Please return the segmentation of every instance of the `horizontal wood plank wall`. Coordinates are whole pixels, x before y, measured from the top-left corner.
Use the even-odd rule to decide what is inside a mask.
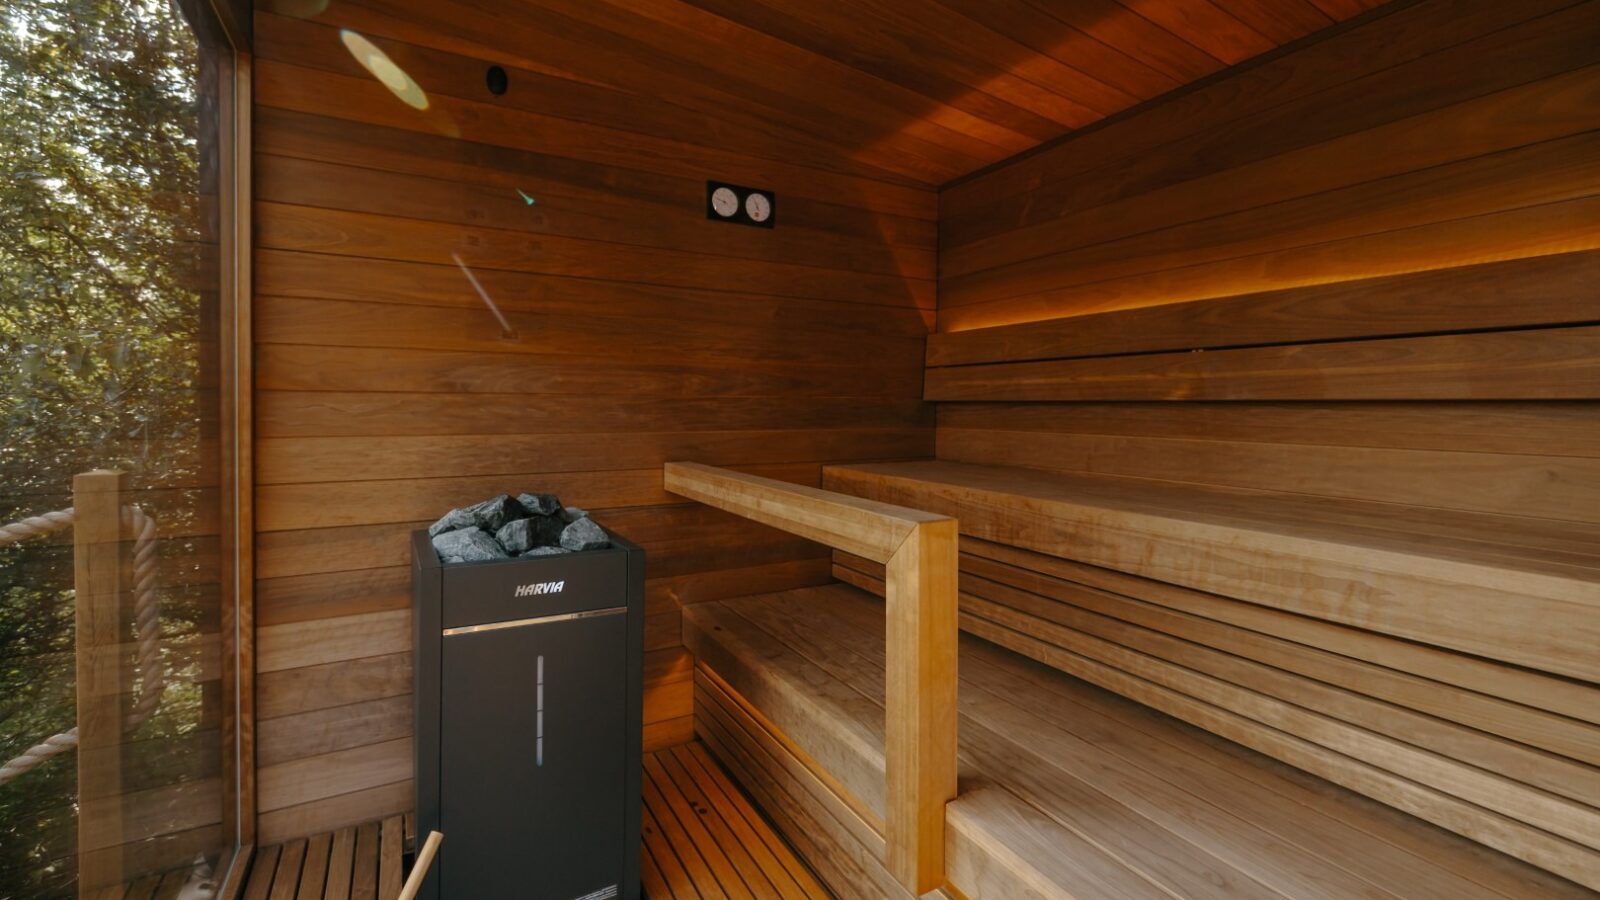
[[[257,699],[261,841],[276,842],[411,808],[409,532],[453,506],[504,491],[552,490],[648,549],[646,744],[660,748],[692,737],[692,660],[679,642],[678,611],[685,603],[828,581],[828,560],[822,547],[675,498],[661,490],[663,461],[687,458],[815,485],[823,462],[931,456],[933,412],[920,398],[925,337],[933,319],[936,197],[931,191],[823,165],[737,151],[739,137],[684,109],[540,71],[509,67],[510,92],[497,98],[485,90],[485,62],[443,31],[420,26],[426,3],[334,4],[310,20],[261,11],[256,22]],[[775,231],[711,223],[704,218],[705,179],[763,186],[779,195]],[[427,109],[408,107],[358,64],[340,38],[343,27],[366,33],[426,94]]]
[[[1424,270],[1600,247],[1600,156],[1594,150],[1600,66],[1593,49],[1600,36],[1600,3],[1560,0],[1496,3],[1483,0],[1390,3],[1389,13],[1058,143],[1043,151],[945,189],[941,194],[939,330],[954,331]]]
[[[1456,532],[1490,524],[1550,535],[1592,570],[1600,507],[1600,265],[1600,2],[1395,2],[1381,15],[947,188],[941,193],[939,331],[930,341],[925,397],[939,403],[939,459],[1311,498],[1394,522],[1434,518]],[[1143,690],[1120,671],[1136,661],[1140,678],[1162,677],[1223,711],[1186,699],[1167,710],[1199,723],[1245,722],[1227,736],[1404,807],[1421,772],[1402,758],[1415,749],[1507,779],[1505,796],[1600,811],[1600,733],[1591,722],[1548,713],[1535,698],[1505,704],[1494,686],[1533,676],[1592,698],[1599,686],[1422,645],[1073,563],[1071,547],[1048,556],[979,541],[963,544],[963,624],[1002,642],[1022,632],[1100,660],[1079,666],[1116,690]],[[1595,845],[1542,858],[1529,845],[1436,811],[1418,813],[1581,880],[1595,878]],[[1263,714],[1282,707],[1341,720],[1333,731]],[[1461,785],[1433,781],[1441,810],[1468,793]],[[1402,774],[1356,785],[1357,767]]]

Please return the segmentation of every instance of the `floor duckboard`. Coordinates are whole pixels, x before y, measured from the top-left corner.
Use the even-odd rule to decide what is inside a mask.
[[[646,900],[742,900],[746,898],[798,900],[831,896],[698,742],[649,753],[645,756],[644,883]]]
[[[393,900],[398,896],[406,873],[407,856],[414,841],[414,818],[410,813],[260,848],[251,859],[238,896],[245,900]]]
[[[809,900],[832,897],[701,744],[692,742],[645,755],[642,878],[646,900]],[[246,900],[394,900],[405,875],[403,863],[414,840],[414,821],[410,814],[261,848],[254,856],[238,896]],[[149,900],[170,895],[162,892],[168,882],[182,884],[176,875],[165,881],[157,874],[128,887],[127,900]]]

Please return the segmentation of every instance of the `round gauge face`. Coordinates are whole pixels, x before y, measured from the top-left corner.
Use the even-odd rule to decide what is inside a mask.
[[[752,193],[745,199],[745,212],[754,222],[764,222],[771,216],[771,205],[769,199],[764,195],[757,193]]]
[[[713,209],[718,215],[725,217],[732,217],[738,211],[739,205],[738,197],[732,189],[725,187],[719,187],[713,192],[711,200]]]

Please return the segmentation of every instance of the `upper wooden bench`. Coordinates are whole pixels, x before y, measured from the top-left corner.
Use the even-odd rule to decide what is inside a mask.
[[[833,490],[947,514],[960,521],[963,628],[1592,887],[1600,887],[1600,601],[1600,527],[1294,495],[946,462],[916,462],[827,468],[824,483]],[[875,569],[839,555],[838,575],[870,588]]]
[[[963,534],[1079,561],[1589,681],[1600,680],[1600,526],[1448,513],[1300,496],[937,461],[827,468],[824,483],[832,490],[946,513],[959,519]]]

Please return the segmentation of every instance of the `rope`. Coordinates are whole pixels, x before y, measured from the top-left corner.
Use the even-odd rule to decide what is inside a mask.
[[[136,506],[125,507],[126,523],[134,533],[134,556],[135,630],[138,642],[138,659],[140,666],[140,691],[136,702],[124,725],[125,731],[130,732],[142,725],[158,708],[165,688],[165,669],[160,646],[160,603],[156,588],[156,542],[157,530],[155,521]]]
[[[49,512],[42,515],[25,518],[21,521],[0,527],[0,546],[6,546],[30,537],[39,536],[70,526],[74,520],[74,510],[70,509]]]
[[[160,645],[160,603],[156,588],[156,522],[135,505],[123,508],[122,525],[134,533],[134,562],[135,626],[141,689],[134,706],[124,723],[124,730],[130,732],[142,725],[158,708],[165,688],[165,674]],[[78,745],[78,729],[74,727],[40,742],[0,767],[0,787],[57,755],[73,749]],[[0,527],[0,547],[63,529],[74,523],[75,511],[69,508],[31,517]]]
[[[75,748],[78,742],[78,729],[74,727],[66,732],[53,736],[34,746],[0,767],[0,785],[4,785],[54,756]]]

